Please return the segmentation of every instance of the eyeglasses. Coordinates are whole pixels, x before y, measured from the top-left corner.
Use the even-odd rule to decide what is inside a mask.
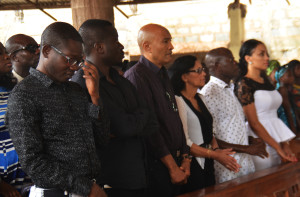
[[[11,55],[16,53],[22,50],[25,50],[31,53],[34,53],[39,49],[40,45],[37,45],[30,44],[26,45],[26,46],[16,50],[10,53],[9,54],[10,57]]]
[[[206,72],[206,68],[202,67],[203,68],[199,68],[195,70],[188,70],[186,73],[194,72],[200,74],[203,72]]]
[[[55,47],[50,45],[51,47],[52,48],[59,54],[67,59],[67,64],[68,62],[69,66],[74,66],[79,67],[79,68],[83,66],[84,60],[77,60],[66,55]]]

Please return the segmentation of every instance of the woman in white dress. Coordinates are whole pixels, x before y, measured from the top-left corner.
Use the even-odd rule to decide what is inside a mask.
[[[289,146],[289,141],[296,136],[293,133],[277,116],[277,111],[282,102],[282,97],[275,88],[269,81],[265,75],[265,71],[268,67],[269,57],[266,47],[263,42],[253,39],[244,42],[240,50],[240,60],[239,64],[241,71],[241,76],[237,81],[235,92],[241,103],[250,129],[250,134],[255,137],[259,137],[265,141],[267,146],[266,149],[269,155],[268,158],[263,159],[257,156],[253,156],[253,162],[254,160],[256,170],[259,170],[271,167],[281,163],[281,159],[284,161],[297,161]]]

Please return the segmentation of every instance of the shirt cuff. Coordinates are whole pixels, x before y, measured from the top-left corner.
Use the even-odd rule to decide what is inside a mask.
[[[84,177],[80,177],[82,178],[75,179],[73,183],[73,187],[72,185],[73,189],[74,187],[73,191],[69,191],[78,195],[88,196],[94,183],[93,181],[88,179],[89,178]]]
[[[183,146],[182,150],[182,154],[190,154],[190,147],[188,145],[184,145],[186,146]]]
[[[94,103],[89,103],[89,113],[88,115],[93,118],[98,119],[99,117],[103,117],[104,113],[103,103],[101,97],[100,97],[98,101],[98,106],[93,104]]]
[[[160,159],[165,156],[171,154],[169,150],[165,147],[161,147],[162,149],[157,151],[156,156],[159,160]]]
[[[98,106],[97,106],[91,103],[89,103],[89,108],[88,115],[93,118],[98,119],[99,113],[101,109],[100,108],[102,107]]]

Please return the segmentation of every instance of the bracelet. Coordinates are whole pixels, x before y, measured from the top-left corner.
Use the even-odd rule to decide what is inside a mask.
[[[207,150],[208,158],[210,158],[210,154],[211,150],[209,149]]]
[[[216,148],[214,148],[213,151],[215,151],[221,148],[218,147]]]
[[[192,155],[183,155],[182,158],[185,159],[189,159],[191,162],[192,158]]]

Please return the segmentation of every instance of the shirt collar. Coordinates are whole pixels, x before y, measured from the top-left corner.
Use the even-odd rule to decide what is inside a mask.
[[[216,77],[212,76],[211,75],[210,80],[211,82],[216,84],[223,89],[226,88],[232,88],[234,84],[232,83],[228,84],[222,80]]]
[[[44,86],[49,87],[50,87],[51,84],[55,82],[51,79],[45,74],[41,72],[40,71],[33,68],[29,68],[31,69],[29,70],[30,74],[38,79]]]
[[[12,70],[13,75],[17,80],[18,83],[21,82],[24,78],[19,75],[19,74],[14,71],[16,70]]]
[[[161,69],[146,58],[142,55],[141,56],[139,60],[139,62],[143,64],[152,71],[157,74],[158,74]]]

